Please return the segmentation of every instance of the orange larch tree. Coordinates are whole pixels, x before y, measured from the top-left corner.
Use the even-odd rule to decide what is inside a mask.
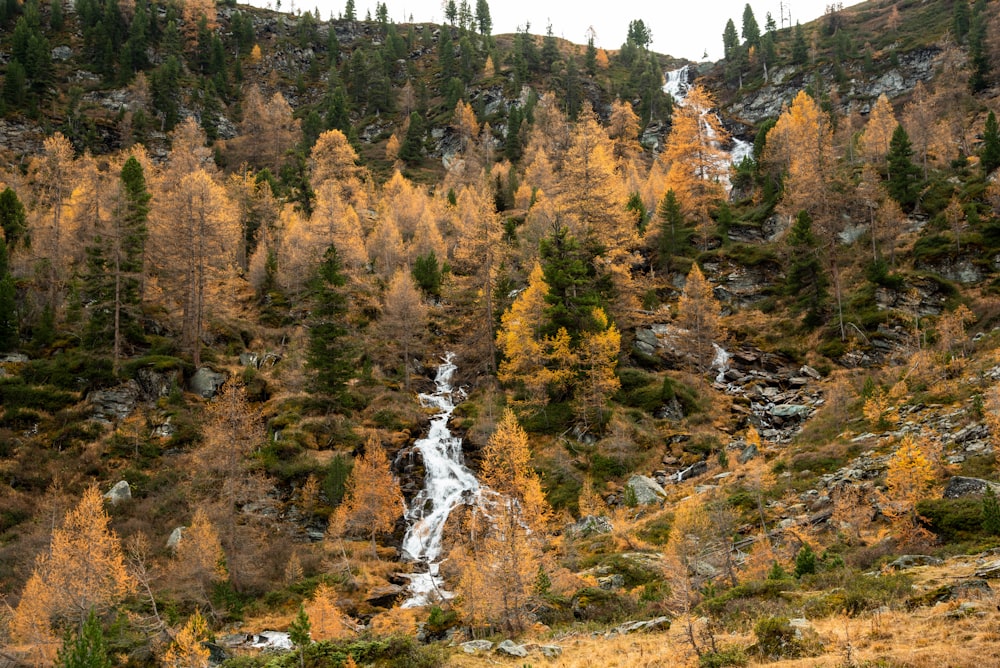
[[[345,495],[332,520],[331,527],[336,529],[338,533],[353,535],[365,535],[371,538],[373,554],[377,557],[375,546],[375,536],[391,530],[404,511],[404,502],[399,483],[392,474],[389,460],[382,445],[372,436],[367,439],[364,455],[356,459],[347,483]]]

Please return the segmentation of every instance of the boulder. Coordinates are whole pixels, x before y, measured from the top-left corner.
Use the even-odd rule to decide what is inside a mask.
[[[498,653],[517,658],[523,658],[528,656],[528,651],[524,645],[519,645],[508,639],[498,643],[495,651]]]
[[[983,567],[976,571],[975,576],[978,578],[984,578],[993,579],[1000,578],[1000,560],[997,560]]]
[[[168,396],[177,383],[178,370],[158,371],[149,367],[137,369],[135,379],[140,389],[142,399],[146,401],[155,401],[160,398]]]
[[[888,567],[898,570],[904,570],[920,566],[935,565],[939,565],[944,562],[939,558],[928,555],[902,555],[887,565]]]
[[[623,575],[615,573],[610,575],[599,577],[597,579],[598,586],[602,589],[609,591],[621,589],[625,587],[625,580]]]
[[[473,641],[464,642],[459,645],[466,654],[475,654],[479,652],[484,652],[492,650],[494,645],[491,641],[485,640],[471,640]]]
[[[648,620],[640,621],[632,621],[621,624],[615,628],[615,632],[620,635],[641,632],[648,632],[658,630],[666,630],[670,628],[671,622],[669,617],[663,616]]]
[[[667,495],[664,489],[654,480],[648,477],[640,475],[632,475],[628,481],[626,486],[634,493],[637,505],[652,505],[661,503]]]
[[[784,419],[795,418],[804,418],[808,416],[812,409],[808,406],[797,404],[784,404],[771,407],[769,411],[772,416]]]
[[[92,391],[87,397],[93,408],[93,418],[103,422],[114,422],[128,417],[134,410],[138,402],[140,394],[139,385],[134,381],[130,380],[124,384],[114,388]]]
[[[205,398],[212,398],[226,381],[226,375],[221,373],[216,372],[207,367],[201,367],[195,372],[190,381],[190,387],[191,391]]]
[[[562,647],[555,645],[543,645],[539,647],[540,652],[547,658],[557,658],[561,656],[562,652]]]
[[[365,600],[369,604],[374,607],[390,608],[405,592],[405,588],[399,585],[391,584],[387,585],[373,587],[369,592]]]
[[[167,550],[175,550],[181,541],[186,527],[180,526],[173,529],[168,538],[166,544]]]
[[[129,501],[132,497],[130,485],[127,481],[122,480],[115,484],[108,492],[103,495],[103,498],[112,505],[116,505],[122,502]]]
[[[979,496],[985,493],[987,487],[991,487],[996,494],[1000,495],[1000,484],[994,482],[981,479],[958,476],[953,476],[949,481],[943,493],[943,497],[953,499],[968,496]]]
[[[742,450],[737,459],[741,465],[746,463],[758,456],[759,452],[757,446],[751,443]]]
[[[576,522],[566,527],[566,532],[572,534],[584,537],[600,534],[610,533],[613,529],[610,519],[604,516],[587,515]]]

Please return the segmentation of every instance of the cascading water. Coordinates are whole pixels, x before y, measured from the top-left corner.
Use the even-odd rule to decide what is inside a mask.
[[[690,71],[689,66],[685,65],[679,69],[666,72],[663,91],[671,95],[676,105],[683,106],[689,89],[689,81]],[[732,137],[733,146],[728,152],[729,156],[728,163],[735,165],[740,164],[746,157],[751,155],[753,150],[752,144],[738,138]],[[706,123],[705,126],[708,132],[712,132],[711,125]]]
[[[420,452],[424,461],[425,475],[423,489],[414,497],[405,515],[409,525],[403,540],[402,549],[404,557],[426,568],[425,572],[419,572],[410,576],[410,597],[401,605],[405,608],[426,605],[451,596],[450,592],[444,591],[438,572],[444,527],[451,512],[457,505],[470,501],[478,493],[480,486],[473,472],[463,464],[462,440],[452,435],[447,425],[455,407],[454,397],[462,391],[457,391],[450,385],[456,368],[452,353],[446,353],[435,377],[435,389],[434,393],[418,395],[423,406],[435,407],[439,411],[432,417],[427,435],[414,443],[414,449]]]

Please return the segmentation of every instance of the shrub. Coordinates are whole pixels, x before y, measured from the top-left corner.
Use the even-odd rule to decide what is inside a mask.
[[[795,577],[800,578],[804,575],[814,574],[816,571],[816,556],[814,552],[808,544],[804,544],[798,553],[795,560]]]
[[[754,632],[757,638],[757,643],[753,648],[757,654],[763,658],[770,659],[795,658],[802,655],[803,648],[797,637],[796,631],[791,625],[789,619],[785,617],[767,617],[758,621],[754,628]]]
[[[983,522],[982,501],[974,498],[942,499],[924,499],[917,503],[917,511],[928,528],[946,542],[968,538],[983,531]]]
[[[749,659],[743,648],[737,646],[733,646],[702,654],[699,658],[699,668],[715,668],[738,667],[747,666],[749,663]]]

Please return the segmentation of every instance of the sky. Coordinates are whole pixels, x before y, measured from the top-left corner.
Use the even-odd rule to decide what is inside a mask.
[[[661,0],[652,2],[641,0],[547,0],[493,0],[489,4],[494,34],[509,33],[530,24],[530,33],[543,35],[550,22],[555,35],[580,44],[586,43],[588,29],[594,27],[596,46],[615,50],[624,42],[630,21],[641,18],[653,35],[653,51],[677,57],[700,61],[707,50],[710,61],[722,58],[722,35],[727,20],[732,18],[739,34],[746,0]],[[749,2],[762,31],[769,11],[780,28],[783,3],[786,27],[797,22],[806,23],[824,14],[826,6],[835,0],[757,0]],[[443,0],[384,0],[392,20],[398,24],[410,21],[444,23]],[[347,0],[281,0],[281,9],[304,11],[319,8],[321,19],[326,20],[343,12]],[[363,19],[369,10],[374,17],[376,0],[354,0],[358,17]],[[248,0],[256,6],[273,6],[277,0]],[[843,7],[857,4],[858,0],[843,0]],[[468,2],[474,9],[475,0]]]

